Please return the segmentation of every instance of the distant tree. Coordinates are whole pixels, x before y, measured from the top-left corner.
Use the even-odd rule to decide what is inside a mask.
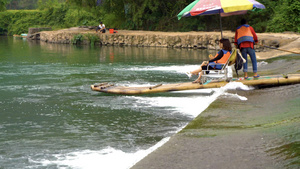
[[[38,9],[42,10],[45,9],[50,8],[55,6],[59,6],[59,4],[61,4],[65,2],[65,0],[38,0],[37,3]]]
[[[57,5],[56,4],[65,2],[67,0],[7,0],[7,6],[6,4],[7,9],[12,9],[16,10],[25,9],[36,9],[41,6],[44,8],[48,7],[53,6],[53,4]],[[2,1],[6,1],[4,0],[0,0],[0,2]]]
[[[96,7],[98,3],[99,4],[102,2],[98,0],[66,0],[66,2],[72,5],[75,5],[79,7],[92,8]]]
[[[171,30],[174,28],[178,28],[177,24],[179,23],[177,20],[176,15],[187,5],[189,0],[173,1],[175,0],[113,0],[104,0],[101,6],[101,10],[104,16],[104,20],[107,20],[113,24],[117,24],[112,20],[116,19],[121,22],[117,25],[122,25],[122,27],[132,29],[155,30]],[[184,23],[185,21],[180,22]]]
[[[275,13],[268,25],[268,27],[267,31],[275,32],[292,31],[296,32],[300,32],[300,1],[298,0],[280,0],[274,7],[275,9]]]
[[[3,11],[7,10],[6,9],[6,6],[7,0],[0,0],[0,12]]]
[[[220,29],[220,25],[219,15],[200,16],[183,18],[179,22],[176,15],[192,2],[192,0],[182,0],[178,1],[170,0],[0,0],[0,12],[9,9],[38,9],[42,10],[47,14],[44,19],[46,24],[53,25],[58,22],[59,27],[79,25],[95,25],[100,21],[104,22],[107,28],[114,28],[134,30],[179,31],[214,31]],[[222,27],[227,30],[235,30],[238,25],[241,18],[245,17],[257,32],[278,32],[289,31],[300,32],[300,0],[257,0],[265,5],[266,9],[260,10],[250,11],[245,15],[239,15],[222,18]]]
[[[6,4],[7,9],[18,9],[16,10],[21,9],[36,9],[37,7],[37,0],[7,0],[7,6]]]

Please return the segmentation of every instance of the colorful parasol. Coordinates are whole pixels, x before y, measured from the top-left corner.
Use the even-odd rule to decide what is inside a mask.
[[[262,9],[266,8],[265,7],[264,5],[254,0],[196,0],[190,4],[185,8],[177,15],[179,21],[182,17],[196,16],[201,15],[205,15],[220,14],[220,19],[221,33],[222,35],[222,30],[221,17],[229,16],[234,15],[239,15],[247,13],[248,10],[252,10],[257,8]]]

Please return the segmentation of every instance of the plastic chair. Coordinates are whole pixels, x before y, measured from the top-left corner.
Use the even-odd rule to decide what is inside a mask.
[[[220,69],[209,69],[209,67],[208,65],[206,70],[203,70],[202,69],[203,75],[201,77],[201,82],[204,83],[209,79],[215,79],[228,81],[232,80],[233,74],[232,76],[232,71],[231,64],[232,66],[235,62],[237,54],[237,50],[235,49],[233,49],[231,54],[226,63],[222,65],[222,68]],[[207,74],[206,74],[206,71],[208,71],[211,73]],[[217,64],[210,63],[210,65],[215,65]]]

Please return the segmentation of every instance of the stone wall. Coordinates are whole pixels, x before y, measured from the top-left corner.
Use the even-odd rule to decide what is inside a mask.
[[[81,34],[83,35],[85,40],[81,44],[89,44],[88,39],[84,35],[89,33],[99,37],[99,41],[95,43],[96,45],[115,46],[126,46],[149,47],[156,47],[179,48],[188,48],[209,49],[213,49],[218,48],[218,44],[215,43],[216,40],[220,39],[220,33],[204,34],[199,34],[177,33],[149,32],[145,31],[127,32],[118,31],[118,33],[111,34],[107,32],[108,33],[96,33],[87,29],[76,29],[70,30],[51,31],[40,32],[40,40],[49,43],[55,43],[68,44],[72,43],[72,40],[76,35]],[[227,36],[223,36],[230,39],[233,37]]]
[[[83,34],[84,40],[80,43],[88,45],[90,44],[88,38],[84,35],[88,34],[99,37],[99,41],[95,42],[95,45],[116,46],[126,46],[149,47],[156,47],[179,48],[184,48],[207,49],[219,49],[219,45],[215,42],[221,38],[220,32],[166,32],[144,31],[134,31],[118,30],[117,33],[110,34],[108,30],[107,33],[96,33],[94,29],[90,28],[79,28],[74,28],[66,29],[55,31],[44,31],[39,33],[40,37],[40,40],[49,43],[72,44],[72,40],[76,35]],[[281,47],[289,44],[293,42],[298,41],[300,36],[296,34],[269,34],[258,34],[259,44],[263,44],[269,46],[277,47]],[[229,39],[232,43],[234,40],[234,32],[227,31],[223,31],[223,37]],[[265,51],[266,49],[256,44],[256,51]]]
[[[219,37],[218,36],[202,35],[180,35],[176,36],[164,35],[130,35],[123,35],[119,34],[109,35],[101,34],[100,37],[100,44],[105,45],[115,45],[128,46],[149,47],[153,47],[184,48],[215,48],[215,40],[219,39]]]
[[[33,40],[39,40],[40,38],[40,33],[38,32],[45,31],[50,31],[53,29],[49,27],[41,27],[39,28],[29,28],[27,35],[27,38]]]

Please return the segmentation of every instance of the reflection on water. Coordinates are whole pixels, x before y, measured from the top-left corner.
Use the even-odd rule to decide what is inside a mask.
[[[117,62],[121,62],[129,60],[130,61],[137,61],[142,59],[144,62],[151,61],[151,62],[156,61],[165,61],[179,63],[179,62],[186,63],[193,63],[198,64],[201,60],[205,60],[210,53],[214,54],[217,51],[213,50],[210,51],[206,50],[184,49],[175,49],[177,48],[172,49],[159,47],[131,47],[109,46],[104,46],[100,47],[94,46],[92,47],[88,45],[79,46],[67,44],[58,44],[48,43],[41,41],[29,41],[29,46],[33,46],[40,45],[41,49],[50,51],[54,53],[60,53],[67,56],[75,54],[84,49],[85,53],[93,52],[98,53],[100,63],[101,62],[111,62],[109,63]]]

